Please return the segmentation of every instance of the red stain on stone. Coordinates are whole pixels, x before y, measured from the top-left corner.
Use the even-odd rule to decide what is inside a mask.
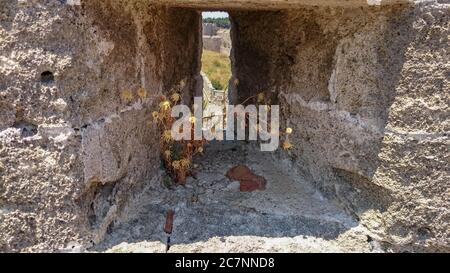
[[[168,234],[170,234],[172,233],[174,217],[174,211],[172,210],[167,211],[166,220],[164,228],[164,232]]]
[[[245,192],[250,192],[256,190],[266,190],[266,181],[264,177],[254,174],[247,166],[243,165],[239,165],[232,168],[227,172],[226,176],[229,178],[240,182],[240,191]]]

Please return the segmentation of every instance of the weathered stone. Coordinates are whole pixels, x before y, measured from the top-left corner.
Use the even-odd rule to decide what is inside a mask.
[[[219,29],[219,27],[212,23],[203,23],[202,26],[202,35],[205,36],[216,36]]]
[[[217,27],[213,24],[209,23],[203,23],[203,40],[202,38],[203,45],[203,49],[220,53],[227,55],[230,55],[232,45],[230,35],[230,29],[222,29]]]
[[[101,240],[112,222],[127,218],[132,214],[122,213],[139,195],[146,183],[158,175],[159,159],[157,146],[159,134],[151,123],[151,113],[157,106],[153,98],[179,86],[183,81],[187,89],[197,85],[197,80],[190,77],[200,71],[199,63],[183,61],[199,55],[198,46],[200,38],[197,34],[200,27],[199,16],[195,11],[157,7],[138,1],[0,1],[0,133],[0,161],[6,166],[0,175],[0,200],[1,220],[0,251],[47,251],[66,249],[68,242],[80,243],[85,248]],[[132,90],[134,98],[131,102],[122,102],[120,94],[126,90]],[[141,99],[136,95],[141,86],[148,91],[148,97]],[[32,134],[19,131],[32,127],[36,128]],[[50,81],[47,76],[49,71],[53,77]]]
[[[281,104],[284,120],[296,133],[290,138],[295,146],[291,153],[296,160],[298,167],[310,175],[321,190],[330,198],[335,198],[361,219],[380,240],[404,249],[449,251],[449,207],[448,188],[449,172],[444,162],[448,161],[448,125],[449,80],[443,67],[448,66],[448,39],[450,14],[446,4],[428,2],[428,4],[377,9],[317,8],[272,12],[233,11],[230,16],[235,26],[233,36],[235,77],[239,78],[239,84],[234,92],[238,102],[263,90]]]
[[[281,0],[249,0],[215,1],[198,0],[122,1],[115,0],[95,1],[80,0],[12,1],[0,0],[0,161],[3,166],[0,177],[0,251],[58,251],[76,245],[83,250],[101,241],[112,225],[128,221],[136,210],[143,190],[158,183],[160,178],[158,145],[159,133],[149,120],[156,107],[155,97],[176,90],[182,93],[184,102],[190,103],[194,94],[201,94],[202,86],[200,71],[201,17],[197,9],[229,9],[232,23],[233,77],[230,86],[232,102],[237,102],[263,91],[275,102],[281,105],[283,119],[295,132],[290,138],[294,147],[285,158],[295,163],[295,168],[309,177],[325,196],[340,204],[369,230],[374,241],[382,242],[397,251],[449,251],[449,123],[448,106],[449,102],[448,45],[450,13],[447,1]],[[122,100],[121,93],[130,89],[133,100]],[[141,87],[149,91],[146,98],[139,97],[137,92]]]

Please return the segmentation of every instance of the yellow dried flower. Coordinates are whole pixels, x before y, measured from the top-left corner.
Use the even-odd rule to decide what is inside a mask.
[[[189,117],[189,121],[190,123],[195,124],[196,122],[196,118],[194,116],[190,116],[192,117]]]
[[[172,167],[176,170],[180,170],[181,168],[181,166],[180,161],[176,161],[172,162]]]
[[[293,130],[293,129],[289,127],[287,128],[286,129],[286,134],[292,134]]]
[[[170,101],[166,100],[162,101],[160,104],[160,108],[163,110],[167,110],[169,109],[171,105],[170,106]]]
[[[132,92],[130,90],[126,90],[121,93],[121,99],[126,102],[128,102],[132,101],[134,97]]]
[[[153,111],[155,112],[152,112],[152,116],[154,121],[157,121],[159,117],[159,113],[157,111]]]
[[[140,98],[143,99],[147,97],[147,92],[144,88],[140,88],[137,93]]]
[[[265,94],[262,92],[257,95],[257,99],[258,103],[260,103],[264,102],[265,98]]]
[[[191,163],[190,160],[186,159],[181,159],[180,164],[182,168],[187,168],[189,167]]]
[[[175,93],[171,96],[171,100],[175,103],[179,102],[181,100],[181,96],[177,93]]]
[[[165,130],[163,134],[163,141],[167,143],[169,143],[172,139],[172,135],[170,130]]]
[[[282,147],[284,150],[288,150],[293,148],[293,145],[288,141],[284,141],[282,145]]]
[[[172,159],[171,158],[171,152],[168,150],[167,149],[164,153],[165,158],[168,160]]]

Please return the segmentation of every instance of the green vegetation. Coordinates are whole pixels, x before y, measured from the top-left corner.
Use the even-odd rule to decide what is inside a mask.
[[[204,18],[203,21],[205,23],[212,23],[221,28],[225,28],[227,29],[231,28],[231,23],[229,19],[230,18],[225,17],[223,18]]]
[[[224,90],[225,88],[225,87],[222,83],[215,79],[214,79],[210,81],[212,82],[211,83],[214,88],[214,89],[219,90]]]
[[[231,63],[230,59],[227,55],[212,51],[204,50],[202,56],[202,70],[207,76],[210,80],[214,88],[218,90],[225,90],[228,86],[228,82],[231,77]]]

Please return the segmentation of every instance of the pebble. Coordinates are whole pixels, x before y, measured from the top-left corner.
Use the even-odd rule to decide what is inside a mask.
[[[239,191],[240,187],[240,183],[238,181],[234,181],[230,183],[226,188],[227,190],[234,191]]]

